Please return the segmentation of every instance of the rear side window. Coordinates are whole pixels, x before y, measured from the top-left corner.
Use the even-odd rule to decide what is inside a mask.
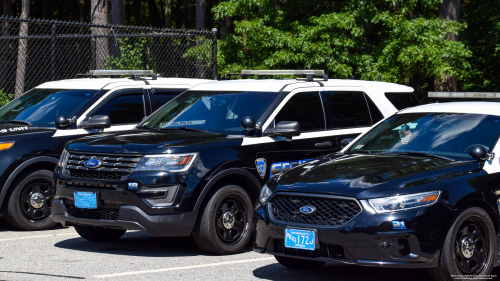
[[[396,92],[388,92],[384,94],[390,102],[399,110],[420,105],[420,103],[413,93],[405,92],[400,93]]]
[[[127,94],[116,96],[113,98],[102,107],[92,115],[109,115],[112,125],[121,124],[133,124],[141,122],[145,115],[144,112],[144,103],[142,94],[136,93],[138,94]]]
[[[176,90],[164,89],[151,89],[151,93],[153,94],[152,101],[153,111],[157,110],[159,108],[174,98],[181,93],[185,91],[185,89]]]
[[[372,120],[372,124],[376,124],[376,123],[384,118],[383,114],[380,112],[379,108],[378,108],[367,94],[365,94],[366,101],[368,104]]]
[[[369,109],[363,92],[335,91],[330,91],[325,93],[327,98],[327,101],[331,114],[333,128],[359,127],[360,126],[371,126],[372,122]]]
[[[295,95],[288,101],[275,118],[275,125],[282,121],[297,121],[300,125],[302,132],[311,131],[324,130],[326,129],[322,103],[319,92],[308,92],[304,93],[300,93]]]

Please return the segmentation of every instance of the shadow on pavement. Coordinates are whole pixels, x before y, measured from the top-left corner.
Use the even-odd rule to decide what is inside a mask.
[[[317,270],[306,271],[290,269],[283,266],[278,263],[269,265],[258,268],[253,271],[253,274],[256,278],[268,280],[295,280],[300,281],[309,280],[355,281],[377,280],[390,281],[418,281],[427,280],[431,281],[430,277],[425,269],[397,269],[387,268],[363,267],[354,265],[328,264]],[[500,266],[493,270],[492,274],[497,276],[490,280],[496,280],[500,274]]]
[[[8,223],[3,215],[3,214],[0,213],[0,232],[11,231],[20,231],[22,232],[23,230],[18,229],[12,226]],[[51,230],[66,229],[69,227],[64,227],[60,224],[58,224]]]
[[[73,250],[89,252],[110,254],[155,257],[171,257],[194,256],[213,256],[198,249],[192,237],[152,237],[144,232],[127,232],[123,237],[116,241],[112,242],[92,242],[79,237],[64,240],[55,244],[55,247]],[[248,247],[243,251],[248,253],[252,249]]]

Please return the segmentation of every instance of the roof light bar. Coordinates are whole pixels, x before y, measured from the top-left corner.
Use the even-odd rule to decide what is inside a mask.
[[[77,74],[77,77],[84,77],[86,76],[91,78],[103,76],[131,76],[132,79],[136,80],[140,79],[141,76],[147,76],[152,77],[153,80],[156,80],[158,76],[162,76],[156,74],[151,70],[89,70],[88,74]]]
[[[313,77],[323,77],[324,81],[328,81],[328,75],[324,74],[324,70],[242,70],[240,74],[234,73],[230,73],[226,75],[226,80],[230,80],[231,76],[239,76],[243,78],[243,79],[247,78],[251,76],[262,76],[285,75],[306,77],[308,81],[313,81]]]
[[[472,98],[485,99],[500,99],[500,92],[429,92],[428,95],[429,98],[441,98],[460,99]]]

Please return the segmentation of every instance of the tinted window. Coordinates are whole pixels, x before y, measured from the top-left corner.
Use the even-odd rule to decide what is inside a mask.
[[[269,106],[278,95],[280,93],[274,92],[240,92],[218,91],[187,91],[161,108],[145,120],[141,125],[146,127],[160,129],[174,129],[180,127],[186,127],[190,129],[198,129],[230,135],[244,135],[248,133],[241,125],[241,119],[246,116],[251,116],[257,120]]]
[[[399,110],[415,106],[420,105],[420,104],[419,100],[415,97],[413,93],[391,93],[387,92],[389,93],[385,93],[385,95],[390,102]]]
[[[367,101],[371,116],[372,120],[372,125],[376,123],[384,118],[383,114],[381,113],[379,109],[374,103],[369,96],[365,94],[366,101]]]
[[[333,128],[356,127],[361,126],[371,126],[372,123],[368,107],[363,92],[331,91],[333,92],[326,92],[327,100],[331,113]]]
[[[153,110],[156,110],[174,98],[181,93],[185,91],[184,89],[180,90],[176,90],[158,89],[152,89],[151,91],[153,94],[152,104],[153,106]]]
[[[55,127],[55,119],[59,116],[65,116],[69,119],[93,97],[100,90],[73,90],[51,89],[35,89],[29,91],[20,97],[14,100],[0,109],[0,121],[20,120],[29,122],[35,126],[50,127]]]
[[[295,95],[288,101],[275,118],[275,125],[282,121],[297,121],[300,125],[302,132],[306,131],[325,130],[325,120],[320,96],[318,92],[311,92],[309,93],[300,93]]]
[[[144,117],[144,109],[143,94],[128,94],[124,95],[120,95],[113,98],[108,102],[101,108],[92,115],[108,115],[111,120],[111,124],[130,124],[139,123]]]

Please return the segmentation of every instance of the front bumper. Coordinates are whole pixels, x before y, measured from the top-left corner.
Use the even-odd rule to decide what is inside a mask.
[[[197,218],[197,213],[168,214],[164,215],[149,215],[136,206],[124,205],[119,207],[117,219],[110,220],[104,219],[93,219],[71,216],[68,211],[63,199],[56,199],[52,204],[51,211],[54,221],[66,225],[81,225],[101,227],[117,229],[147,231],[150,235],[168,237],[190,236]]]
[[[448,208],[438,204],[430,207],[384,214],[377,214],[365,206],[361,213],[341,228],[318,226],[300,225],[272,220],[269,215],[269,204],[257,207],[254,218],[255,227],[254,236],[254,251],[261,253],[304,259],[381,267],[400,268],[424,268],[437,267],[440,251],[446,231],[446,218],[452,213]],[[317,231],[317,238],[319,242],[314,251],[292,249],[284,247],[284,234],[286,228],[313,230]],[[405,221],[406,229],[397,230],[393,228],[392,221]]]

